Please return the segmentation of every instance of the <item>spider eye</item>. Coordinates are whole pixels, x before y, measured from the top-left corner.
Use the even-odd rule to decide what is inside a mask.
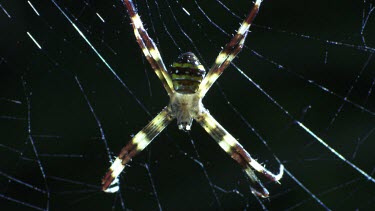
[[[199,83],[200,84],[204,77],[206,72],[203,66],[195,55],[191,52],[181,54],[178,58],[177,61],[172,64],[169,69],[169,73],[171,76],[174,88],[177,92],[189,94],[190,93],[195,93],[199,87]]]

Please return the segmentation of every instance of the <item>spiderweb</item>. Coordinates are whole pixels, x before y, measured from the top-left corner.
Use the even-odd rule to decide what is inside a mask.
[[[137,45],[122,1],[34,1],[28,1],[0,1],[0,18],[2,29],[0,63],[0,93],[1,155],[0,168],[1,188],[0,197],[2,210],[141,210],[217,210],[269,210],[368,210],[375,207],[375,98],[374,94],[375,74],[375,26],[374,5],[372,1],[295,1],[264,1],[246,42],[246,46],[233,63],[208,93],[203,101],[214,117],[256,158],[275,173],[280,163],[285,165],[286,171],[280,185],[268,182],[260,175],[271,194],[269,199],[260,199],[252,195],[247,178],[238,165],[195,123],[191,133],[179,132],[174,122],[144,151],[133,159],[119,179],[120,190],[112,194],[100,192],[100,181],[111,161],[125,143],[168,103],[167,95]],[[147,0],[135,2],[145,26],[158,45],[166,65],[170,65],[180,52],[193,51],[205,66],[209,66],[252,6],[251,1],[158,1]]]

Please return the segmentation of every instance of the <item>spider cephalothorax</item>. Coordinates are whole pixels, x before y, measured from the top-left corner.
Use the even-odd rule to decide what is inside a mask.
[[[179,129],[184,131],[188,131],[191,129],[192,121],[200,115],[205,112],[207,112],[202,103],[202,100],[197,93],[187,94],[176,92],[170,96],[170,100],[169,104],[167,108],[173,118],[176,118],[178,127]]]
[[[257,0],[235,35],[219,54],[205,78],[205,69],[194,54],[190,52],[184,53],[179,56],[176,62],[171,65],[169,71],[166,69],[159,52],[154,42],[148,35],[137,13],[131,0],[123,0],[126,6],[133,25],[134,33],[137,41],[149,63],[161,81],[170,98],[168,106],[161,111],[156,117],[134,136],[130,142],[123,148],[105,176],[102,181],[102,189],[106,191],[115,178],[121,173],[125,166],[136,154],[144,149],[173,119],[177,119],[177,125],[180,130],[189,131],[193,120],[196,120],[227,154],[229,154],[243,169],[249,177],[251,189],[254,194],[261,197],[267,197],[269,193],[256,176],[254,170],[265,176],[272,181],[276,181],[280,180],[283,174],[283,165],[280,165],[280,173],[276,175],[273,174],[253,159],[250,155],[234,137],[224,129],[204,107],[202,103],[203,98],[212,85],[236,56],[242,48],[250,26],[258,11],[262,0]]]

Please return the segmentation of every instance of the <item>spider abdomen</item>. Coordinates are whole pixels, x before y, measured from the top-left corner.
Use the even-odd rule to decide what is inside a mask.
[[[195,55],[190,52],[181,54],[178,58],[177,61],[172,64],[169,69],[169,73],[171,77],[173,83],[173,87],[175,91],[181,93],[190,94],[194,93],[198,90],[199,86],[202,81],[204,77],[206,72],[203,66]]]

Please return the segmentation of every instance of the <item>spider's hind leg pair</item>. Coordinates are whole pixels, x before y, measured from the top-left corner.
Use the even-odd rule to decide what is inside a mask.
[[[206,76],[205,77],[206,70],[193,53],[189,52],[181,54],[176,62],[172,64],[168,72],[165,66],[158,50],[155,44],[144,28],[141,20],[131,0],[123,0],[131,19],[136,39],[146,58],[162,83],[170,98],[170,103],[156,117],[134,136],[130,142],[123,148],[105,176],[102,181],[102,189],[105,191],[117,176],[121,173],[125,166],[136,154],[144,149],[173,119],[177,119],[177,124],[179,129],[186,131],[190,130],[192,122],[195,119],[219,145],[225,151],[236,161],[237,161],[247,174],[250,179],[252,191],[255,195],[262,197],[268,197],[269,193],[257,177],[253,170],[259,172],[272,181],[278,182],[281,178],[283,174],[283,165],[280,165],[280,174],[274,175],[255,160],[250,155],[235,138],[222,127],[203,106],[202,99],[213,84],[241,50],[247,35],[250,26],[259,10],[261,0],[257,0],[235,35],[231,39],[217,57]]]

